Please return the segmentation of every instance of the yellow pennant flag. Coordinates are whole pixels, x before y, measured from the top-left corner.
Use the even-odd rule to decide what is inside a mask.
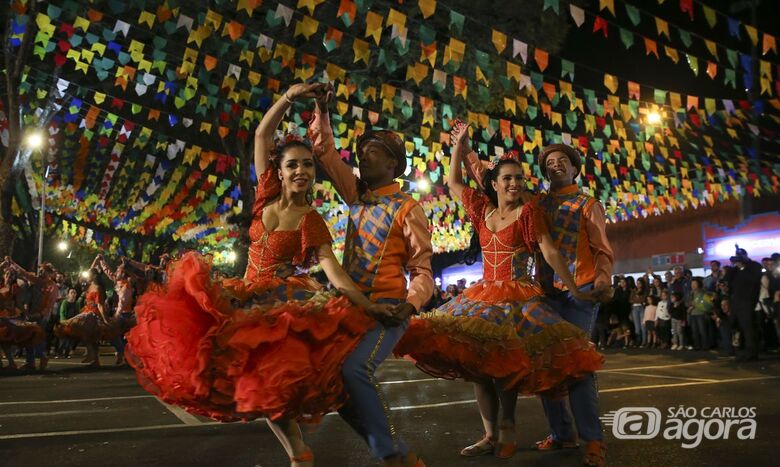
[[[615,93],[618,87],[618,80],[616,76],[608,74],[605,73],[604,78],[604,86],[608,89],[609,89],[611,93]]]
[[[362,60],[367,66],[370,59],[370,50],[369,43],[360,39],[355,38],[353,42],[353,49],[354,59],[353,63],[356,63]]]
[[[655,16],[655,22],[657,31],[657,35],[660,37],[664,34],[669,40],[670,36],[668,22],[665,21]]]
[[[498,53],[501,54],[505,50],[507,43],[507,36],[503,33],[494,29],[492,31],[492,42]]]
[[[754,46],[758,44],[758,34],[757,29],[753,26],[747,24],[743,24]]]
[[[423,16],[423,18],[427,19],[434,14],[437,6],[436,0],[418,0],[418,6]]]

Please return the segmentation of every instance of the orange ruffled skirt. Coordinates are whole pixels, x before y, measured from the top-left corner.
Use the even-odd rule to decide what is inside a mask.
[[[41,342],[45,337],[44,330],[38,325],[34,323],[12,318],[2,316],[3,312],[0,312],[0,345],[9,345],[21,347],[26,347],[35,345]]]
[[[422,314],[411,320],[410,325],[394,351],[397,355],[411,358],[421,370],[435,377],[481,382],[497,378],[508,389],[515,389],[524,394],[561,394],[565,385],[601,368],[604,360],[582,330],[564,320],[540,299],[541,292],[535,285],[517,281],[479,282],[434,311]]]
[[[168,403],[178,405],[193,413],[224,421],[247,420],[262,417],[273,419],[291,418],[314,423],[323,415],[340,407],[346,399],[341,373],[342,363],[375,322],[345,297],[321,291],[321,286],[308,276],[294,276],[256,282],[234,279],[215,284],[210,278],[211,265],[197,253],[188,253],[169,267],[167,283],[161,289],[148,292],[140,297],[135,309],[137,324],[128,334],[127,360],[135,369],[139,381],[145,389]]]

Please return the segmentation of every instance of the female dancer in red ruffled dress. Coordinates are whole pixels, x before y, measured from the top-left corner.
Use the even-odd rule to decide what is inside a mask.
[[[0,279],[0,346],[8,362],[8,369],[17,369],[14,359],[12,347],[28,347],[39,344],[45,337],[44,330],[37,324],[23,320],[22,311],[16,307],[16,294],[18,289],[17,280],[17,272],[11,265],[7,259],[0,268],[2,275]],[[0,368],[3,368],[1,362]]]
[[[468,138],[468,126],[458,123],[452,133],[457,142],[452,153],[449,181],[450,193],[460,197],[480,240],[484,265],[484,279],[441,307],[412,320],[404,336],[394,349],[397,354],[411,357],[422,370],[434,376],[452,379],[461,378],[474,382],[477,399],[485,430],[484,438],[460,451],[465,457],[492,453],[501,458],[511,457],[517,449],[514,427],[514,415],[518,392],[536,394],[553,390],[566,380],[583,376],[600,368],[604,360],[580,329],[563,320],[541,301],[542,290],[532,277],[532,259],[539,250],[572,290],[577,290],[561,255],[553,246],[542,214],[533,201],[524,204],[522,167],[514,157],[503,157],[490,171],[490,178],[484,186],[492,188],[491,196],[464,185],[461,172],[461,161]],[[590,299],[586,294],[579,294],[581,299]]]
[[[127,361],[135,368],[141,385],[165,401],[182,406],[189,411],[225,421],[265,417],[295,465],[311,465],[314,456],[304,443],[296,420],[316,420],[345,402],[340,365],[375,321],[367,315],[390,314],[387,306],[371,304],[340,267],[331,249],[332,238],[323,219],[310,205],[309,193],[315,178],[315,165],[310,148],[301,141],[291,140],[276,150],[274,161],[269,164],[274,132],[294,99],[314,97],[325,88],[321,85],[298,85],[292,87],[267,112],[255,133],[255,164],[258,180],[250,237],[249,261],[244,279],[229,279],[220,284],[211,282],[209,261],[195,253],[188,253],[168,267],[168,279],[162,290],[149,292],[140,297],[136,307],[137,325],[128,334]],[[331,283],[346,296],[324,291],[321,285],[307,274],[296,274],[296,269],[310,266],[318,261]]]
[[[100,368],[99,351],[99,344],[100,340],[112,341],[122,334],[118,325],[108,317],[105,302],[105,291],[99,279],[98,271],[92,267],[90,271],[89,285],[87,289],[86,298],[84,306],[79,314],[57,325],[54,331],[55,335],[81,341],[87,349],[87,354],[82,363],[87,363],[89,367]]]

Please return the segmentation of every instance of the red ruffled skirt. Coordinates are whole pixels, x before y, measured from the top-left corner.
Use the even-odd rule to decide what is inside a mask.
[[[162,289],[148,292],[141,296],[135,309],[137,324],[128,334],[127,360],[135,369],[139,381],[146,390],[169,403],[178,405],[191,412],[224,421],[247,420],[262,417],[273,419],[292,418],[304,421],[314,421],[343,405],[346,396],[341,375],[341,365],[366,332],[374,325],[374,321],[345,297],[323,292],[318,284],[308,276],[274,278],[254,283],[237,279],[216,283],[210,280],[211,265],[197,253],[188,253],[168,268],[168,281]]]
[[[412,319],[406,332],[395,348],[396,355],[408,357],[421,369],[434,377],[482,382],[491,379],[498,379],[508,389],[514,389],[526,394],[548,393],[558,395],[568,382],[585,376],[601,368],[604,360],[582,330],[562,319],[540,299],[541,292],[535,285],[516,281],[481,282],[465,290],[462,294],[435,310]]]
[[[0,345],[11,345],[21,347],[33,346],[41,342],[45,337],[44,330],[38,325],[34,323],[22,320],[5,317],[0,317]]]

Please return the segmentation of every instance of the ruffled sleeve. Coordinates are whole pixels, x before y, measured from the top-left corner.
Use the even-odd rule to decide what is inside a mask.
[[[536,198],[525,205],[521,213],[519,222],[521,229],[521,234],[524,242],[530,252],[538,248],[539,238],[550,231],[543,210],[538,206]]]
[[[329,230],[324,220],[316,211],[312,210],[304,216],[301,226],[301,246],[300,250],[293,259],[293,264],[306,268],[311,266],[317,262],[317,250],[320,246],[332,243],[332,238]]]
[[[469,217],[473,225],[478,229],[481,224],[484,223],[485,216],[485,212],[490,203],[490,199],[482,192],[469,187],[464,187],[462,193],[462,201],[467,214]]]
[[[281,191],[281,182],[276,174],[276,170],[269,163],[269,166],[262,174],[258,180],[256,189],[255,200],[253,211],[254,216],[258,216],[268,201],[278,196]]]

